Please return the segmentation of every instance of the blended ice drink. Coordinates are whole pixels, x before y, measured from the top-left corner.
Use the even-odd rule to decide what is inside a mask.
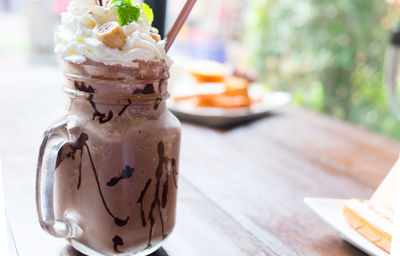
[[[72,0],[66,13],[62,14],[62,24],[56,34],[56,52],[64,59],[65,89],[69,99],[65,115],[47,131],[40,152],[37,179],[37,202],[39,219],[42,227],[53,236],[65,238],[78,250],[89,255],[146,255],[157,249],[165,238],[172,232],[175,222],[180,142],[180,123],[166,108],[167,89],[170,61],[166,54],[164,41],[160,40],[157,30],[151,27],[152,11],[147,5],[125,0],[97,2],[93,0]]]

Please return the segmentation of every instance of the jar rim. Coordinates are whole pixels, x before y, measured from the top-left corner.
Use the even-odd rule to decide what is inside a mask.
[[[130,100],[135,104],[152,104],[156,101],[163,101],[169,98],[170,94],[166,92],[159,94],[111,94],[95,93],[91,93],[72,89],[64,86],[63,90],[68,96],[75,98],[86,98],[95,97],[97,103],[102,103],[112,105],[123,105],[122,101]]]

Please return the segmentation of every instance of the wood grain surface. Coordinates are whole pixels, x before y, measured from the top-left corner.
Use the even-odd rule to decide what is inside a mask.
[[[266,118],[231,129],[215,129],[184,123],[183,131],[177,223],[175,231],[160,250],[154,254],[160,256],[249,255],[253,256],[272,255],[328,255],[332,256],[365,255],[341,239],[340,235],[317,218],[303,203],[303,197],[368,198],[394,163],[400,151],[399,143],[352,126],[295,106],[289,106]],[[34,195],[34,188],[37,156],[42,134],[51,121],[63,108],[65,98],[61,90],[63,80],[60,67],[27,67],[16,69],[1,69],[0,74],[0,147],[5,175],[6,201],[8,215],[20,256],[81,256],[64,241],[50,237],[41,230],[37,220]]]

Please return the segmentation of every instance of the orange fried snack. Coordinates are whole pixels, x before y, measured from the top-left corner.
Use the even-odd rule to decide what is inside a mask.
[[[224,75],[218,74],[205,74],[194,72],[190,72],[190,73],[195,79],[198,83],[220,83],[224,81]]]
[[[193,63],[189,69],[189,73],[193,76],[198,83],[222,83],[227,75],[227,69],[225,65],[217,62],[211,61],[200,61]]]
[[[196,98],[195,102],[196,106],[203,107],[208,107],[227,108],[233,108],[246,107],[250,106],[250,101],[248,97],[240,96],[241,95],[235,96],[231,96],[221,94],[223,95],[212,95],[214,96],[206,95],[198,95]]]
[[[393,215],[393,212],[384,208],[380,206],[367,201],[363,201],[358,199],[350,199],[345,205],[343,209],[343,213],[347,222],[351,228],[355,230],[375,245],[390,254],[391,240],[392,242]]]
[[[243,96],[248,97],[248,89],[249,83],[247,79],[239,77],[235,77],[234,76],[230,77],[227,77],[225,80],[224,84],[226,88],[225,95],[234,96]]]
[[[198,94],[180,97],[174,97],[174,101],[191,100],[194,102],[195,106],[202,107],[230,108],[248,107],[252,104],[248,94],[248,82],[246,79],[238,77],[227,77],[224,83],[225,91],[221,93]]]

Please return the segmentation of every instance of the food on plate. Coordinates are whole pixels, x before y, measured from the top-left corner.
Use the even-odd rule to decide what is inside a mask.
[[[393,217],[393,212],[379,205],[375,204],[370,201],[365,201],[357,199],[351,199],[344,205],[343,212],[348,224],[355,230],[374,244],[378,247],[387,252],[390,253],[390,247],[392,239]]]
[[[250,100],[247,98],[243,96],[239,96],[219,95],[200,95],[196,97],[196,105],[200,107],[210,107],[227,108],[231,108],[246,107],[250,106]]]
[[[251,106],[251,100],[248,94],[248,89],[249,83],[246,79],[239,77],[225,77],[223,83],[218,84],[223,90],[209,90],[209,93],[197,93],[190,95],[174,97],[174,101],[191,100],[195,106],[202,107],[232,108],[247,107]],[[207,89],[205,85],[204,88]],[[217,88],[217,85],[214,86]]]
[[[393,231],[394,227],[393,225],[394,209],[397,190],[397,180],[399,176],[400,161],[398,161],[377,189],[369,201],[365,201],[357,199],[350,199],[344,206],[343,211],[345,218],[350,227],[351,227],[378,247],[387,252],[390,253]]]
[[[225,78],[229,73],[227,67],[223,64],[217,62],[204,60],[205,61],[197,61],[192,63],[189,68],[189,72],[198,83],[219,83],[223,82]]]
[[[242,108],[251,106],[252,101],[248,93],[249,85],[254,81],[255,75],[249,76],[247,72],[234,72],[230,74],[226,65],[217,62],[209,61],[197,61],[189,65],[188,72],[194,78],[196,82],[189,94],[181,95],[176,95],[172,98],[177,102],[186,100],[191,102],[194,106],[201,107],[230,108]]]

